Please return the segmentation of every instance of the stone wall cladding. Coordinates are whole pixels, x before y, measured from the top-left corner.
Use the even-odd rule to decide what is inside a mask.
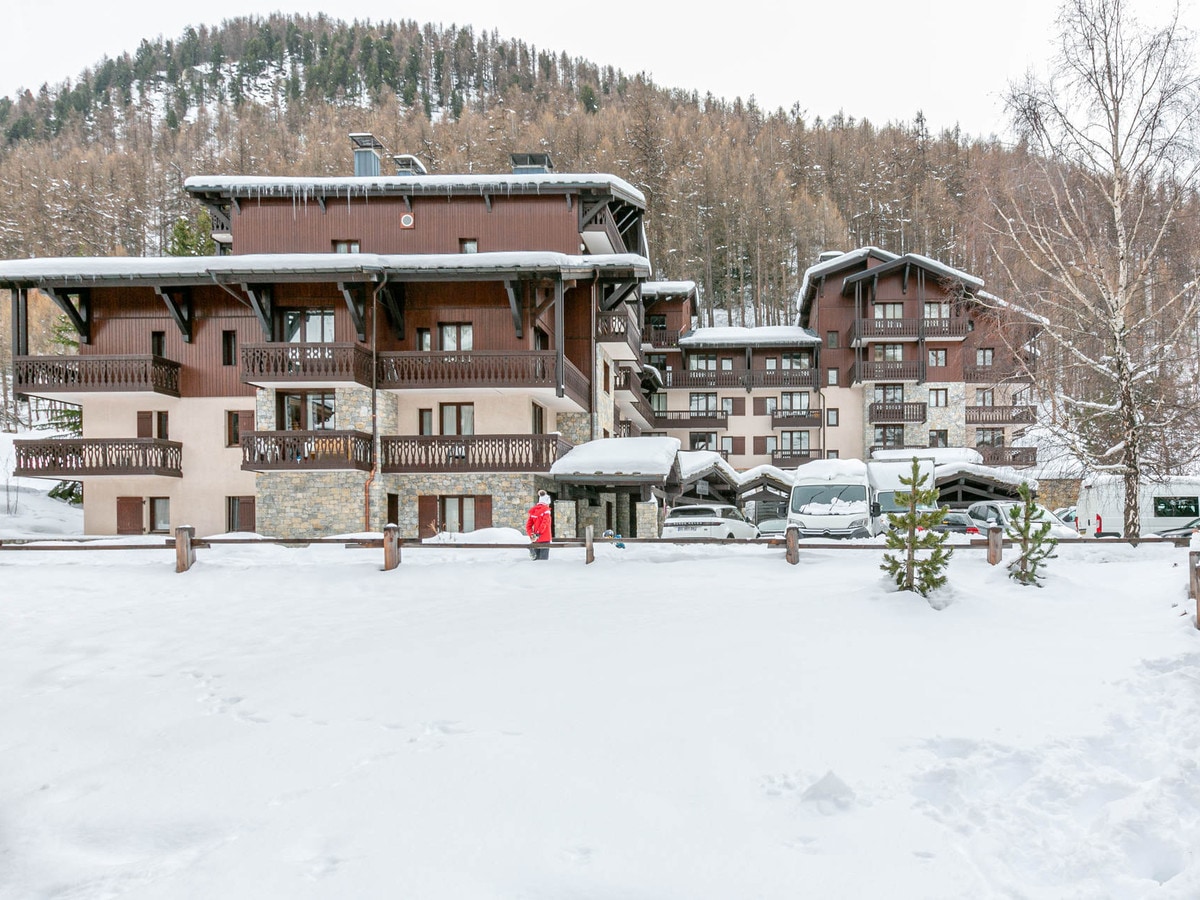
[[[927,407],[928,422],[924,425],[926,444],[928,439],[928,430],[947,430],[948,447],[968,447],[965,421],[966,387],[964,383],[959,383],[931,384],[926,387],[943,388],[948,389],[948,405],[944,407]],[[925,398],[926,402],[929,394],[925,390]]]
[[[554,501],[553,522],[555,538],[575,538],[581,536],[583,530],[579,528],[578,508],[583,501],[563,500]]]
[[[636,502],[637,536],[641,538],[657,538],[661,536],[660,519],[660,508],[656,502],[652,501]]]
[[[376,480],[377,489],[373,490],[372,507],[373,530],[382,530],[387,511],[386,495],[391,492],[398,495],[399,514],[397,523],[401,537],[412,538],[419,534],[421,525],[418,521],[418,497],[425,495],[490,495],[492,499],[492,526],[515,528],[523,534],[529,508],[536,502],[539,488],[553,492],[556,486],[547,476],[527,473],[407,473],[379,475]],[[554,524],[555,536],[574,536],[562,532],[562,525],[556,518]]]
[[[262,534],[282,538],[322,537],[335,534],[356,533],[364,530],[363,489],[367,475],[357,471],[260,472],[257,479],[256,528]]]
[[[572,413],[558,412],[556,416],[556,429],[566,441],[575,446],[579,446],[591,440],[591,426],[589,413]]]

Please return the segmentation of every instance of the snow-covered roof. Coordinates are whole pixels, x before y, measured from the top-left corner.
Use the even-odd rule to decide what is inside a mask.
[[[862,460],[851,458],[814,460],[797,467],[793,476],[795,483],[807,478],[831,481],[840,478],[852,478],[856,480],[865,480],[867,470],[866,465]]]
[[[881,460],[905,460],[910,459],[914,456],[934,460],[935,465],[959,462],[973,464],[982,464],[983,460],[982,454],[978,450],[962,447],[950,448],[889,449],[877,449],[872,452],[872,459]]]
[[[935,465],[935,483],[943,485],[961,476],[971,476],[997,484],[1018,487],[1022,483],[1027,482],[1031,490],[1036,492],[1038,485],[1037,480],[1028,474],[1011,467],[1004,466],[1000,467],[987,466],[963,461],[953,461]]]
[[[660,436],[610,438],[591,441],[575,447],[551,465],[550,475],[569,480],[571,476],[606,476],[644,478],[649,477],[664,478],[671,472],[681,445],[678,438]]]
[[[867,246],[840,255],[818,263],[806,269],[797,296],[798,308],[803,306],[805,298],[813,284],[821,278],[854,264],[864,261],[873,256],[886,262],[897,259],[898,255],[874,246]]]
[[[154,283],[181,283],[263,276],[358,276],[365,279],[387,276],[431,277],[440,274],[464,276],[502,276],[506,273],[538,273],[586,276],[613,270],[630,270],[643,277],[650,275],[650,261],[636,254],[578,256],[542,251],[397,255],[363,254],[257,254],[198,257],[66,257],[0,261],[0,285],[64,285],[113,284],[139,280]]]
[[[944,278],[960,281],[974,288],[981,288],[984,283],[982,279],[920,254],[907,253],[881,265],[854,274],[845,278],[843,282],[843,289],[859,281],[887,274],[909,264],[913,264],[939,275]]]
[[[734,467],[729,464],[720,453],[713,451],[686,451],[680,450],[677,456],[681,481],[688,482],[712,474],[719,474],[730,484],[736,486],[740,483],[740,475]]]
[[[658,299],[666,297],[683,296],[695,293],[697,289],[696,281],[656,281],[643,283],[641,290],[643,299]]]
[[[821,339],[811,330],[796,326],[777,326],[749,327],[728,326],[695,329],[687,335],[679,339],[679,346],[692,348],[707,347],[736,347],[753,346],[762,347],[815,346],[821,344]]]
[[[281,197],[304,200],[327,196],[406,195],[433,196],[558,193],[588,190],[610,193],[644,208],[646,203],[644,194],[625,180],[610,174],[523,173],[519,174],[471,174],[367,177],[346,175],[310,177],[306,176],[243,176],[221,175],[191,176],[184,181],[184,188],[192,194],[246,197]]]

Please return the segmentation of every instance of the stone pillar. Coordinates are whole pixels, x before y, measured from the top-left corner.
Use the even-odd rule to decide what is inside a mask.
[[[554,505],[553,516],[554,538],[574,538],[580,535],[577,505],[579,501],[567,500],[555,500]]]
[[[658,538],[661,534],[659,515],[659,505],[654,501],[637,502],[635,506],[636,512],[637,532],[638,538]]]
[[[615,532],[624,536],[631,536],[631,525],[633,521],[632,513],[633,495],[626,493],[616,493]]]

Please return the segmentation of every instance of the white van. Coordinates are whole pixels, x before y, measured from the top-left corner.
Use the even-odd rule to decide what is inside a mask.
[[[1139,489],[1139,515],[1141,532],[1145,534],[1183,526],[1200,515],[1200,476],[1166,476],[1153,481],[1143,480]],[[1096,475],[1083,480],[1076,508],[1077,520],[1082,533],[1095,536],[1123,536],[1125,491],[1122,477],[1114,475]]]
[[[800,466],[795,471],[787,514],[788,526],[797,528],[801,537],[854,538],[874,536],[880,529],[880,510],[868,478],[866,463],[857,459],[814,460]]]

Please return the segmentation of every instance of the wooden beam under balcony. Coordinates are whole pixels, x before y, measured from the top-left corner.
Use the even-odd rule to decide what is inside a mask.
[[[354,431],[317,430],[313,431],[258,431],[242,435],[240,441],[243,457],[241,469],[251,471],[295,471],[350,470],[369,471],[372,464],[372,438],[370,434]]]
[[[181,478],[182,444],[155,438],[57,438],[41,440],[14,440],[16,455],[15,475],[25,477],[42,477],[75,480],[98,476],[158,475]]]
[[[43,395],[106,392],[148,392],[180,397],[180,363],[150,354],[140,355],[24,356],[14,358],[15,390],[20,393]]]
[[[574,446],[556,434],[504,435],[406,436],[382,436],[380,471],[387,473],[463,472],[548,472],[552,464]]]
[[[268,343],[243,345],[241,349],[241,382],[258,386],[286,385],[299,383],[330,384],[351,382],[366,386],[371,385],[371,355],[364,347],[351,343]]]

